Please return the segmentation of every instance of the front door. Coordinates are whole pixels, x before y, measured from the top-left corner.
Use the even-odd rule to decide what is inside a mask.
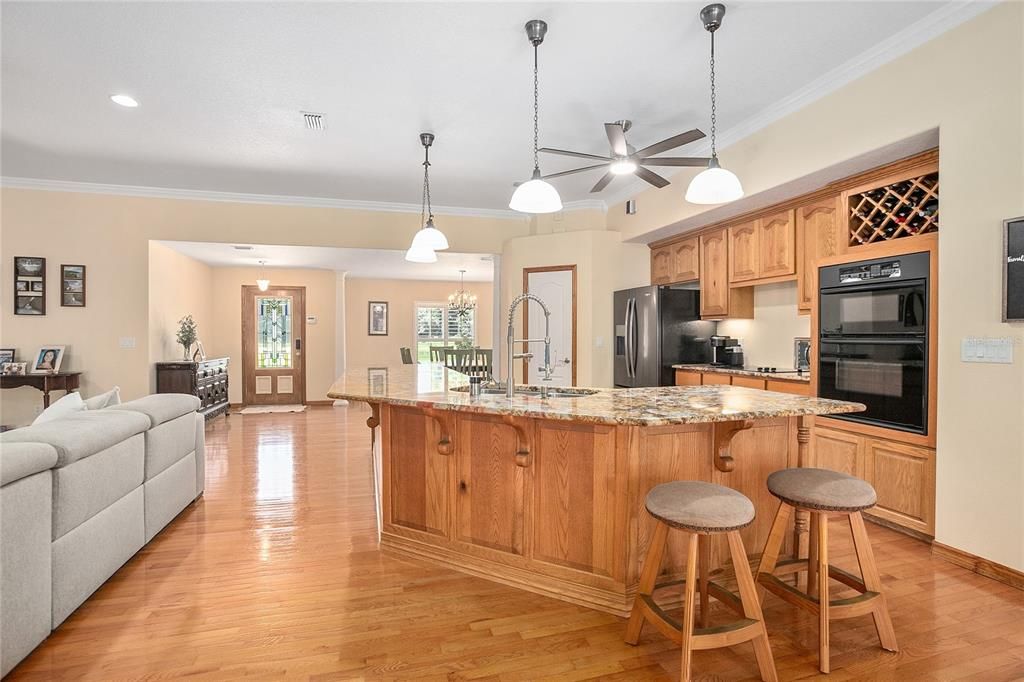
[[[261,292],[257,286],[242,286],[243,401],[247,405],[305,404],[304,338],[305,302],[305,287],[277,286]]]
[[[550,312],[551,363],[553,370],[551,384],[558,386],[572,386],[576,384],[576,267],[572,265],[524,269],[524,291],[538,296],[547,306]],[[523,318],[525,322],[524,338],[543,339],[545,329],[545,316],[540,306],[531,301],[521,305],[526,308]],[[535,355],[525,364],[524,383],[538,386],[545,374],[540,371],[544,364],[544,344],[530,344],[529,351]]]

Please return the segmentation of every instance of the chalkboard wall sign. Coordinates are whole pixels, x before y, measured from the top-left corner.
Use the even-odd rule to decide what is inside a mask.
[[[1003,282],[1003,321],[1024,321],[1024,217],[1004,221],[1004,261]]]

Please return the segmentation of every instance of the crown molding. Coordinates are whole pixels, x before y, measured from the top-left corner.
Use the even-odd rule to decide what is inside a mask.
[[[175,199],[315,208],[325,208],[417,214],[421,212],[420,204],[350,200],[316,197],[285,196],[125,185],[4,176],[0,180],[0,186],[8,188],[115,195],[122,196]],[[433,206],[434,214],[440,215],[527,220],[529,216],[507,209],[492,209],[438,206]]]
[[[719,150],[723,150],[775,122],[838,90],[848,84],[999,4],[998,0],[951,0],[938,9],[853,58],[808,83],[794,92],[766,107],[757,114],[722,132],[718,137]],[[638,178],[605,200],[609,208],[638,196],[648,185]],[[710,141],[706,139],[692,149],[692,155],[710,153]],[[682,171],[672,176],[673,181],[686,171]]]

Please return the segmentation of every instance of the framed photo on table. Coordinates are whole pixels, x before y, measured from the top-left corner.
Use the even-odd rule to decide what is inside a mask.
[[[86,266],[61,264],[61,307],[86,307]]]
[[[65,346],[48,346],[40,347],[37,352],[32,363],[30,372],[33,374],[55,374],[59,372],[65,350]]]
[[[14,257],[14,314],[19,315],[46,315],[46,259],[38,257]]]
[[[368,301],[368,335],[375,336],[388,336],[388,302],[376,301]]]
[[[15,362],[16,358],[16,349],[10,348],[0,349],[0,366],[6,363],[11,363]]]

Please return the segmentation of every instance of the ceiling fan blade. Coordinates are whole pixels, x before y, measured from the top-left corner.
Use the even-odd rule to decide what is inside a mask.
[[[635,172],[636,175],[650,184],[658,188],[664,187],[670,184],[668,180],[657,174],[647,169],[642,166],[638,166]]]
[[[614,178],[616,176],[609,171],[596,183],[590,191],[592,193],[596,193],[602,191]]]
[[[598,164],[554,173],[541,176],[545,180],[564,176],[582,172],[600,168],[607,168],[607,163]]]
[[[660,158],[645,158],[639,162],[647,166],[673,166],[700,167],[707,166],[710,160],[710,157],[664,157]]]
[[[628,155],[628,149],[622,124],[618,123],[604,123],[605,129],[612,151],[615,156],[623,157]]]
[[[671,149],[685,145],[705,137],[704,133],[698,129],[694,129],[686,132],[681,133],[644,148],[636,152],[634,156],[641,159],[655,155]]]
[[[600,156],[591,154],[558,149],[544,147],[537,151],[548,153],[574,157],[599,160],[609,161],[611,157]]]

